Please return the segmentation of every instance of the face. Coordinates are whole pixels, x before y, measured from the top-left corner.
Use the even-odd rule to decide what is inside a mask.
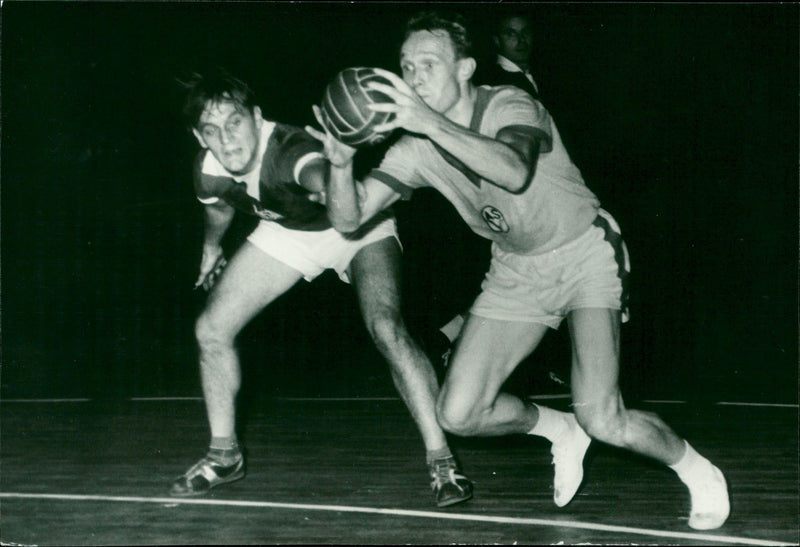
[[[444,113],[454,106],[460,97],[460,76],[461,62],[456,59],[456,53],[449,35],[445,31],[438,30],[434,31],[416,31],[409,35],[401,47],[400,63],[404,81],[417,92],[427,105],[438,112]]]
[[[524,18],[518,17],[513,17],[504,21],[495,40],[499,53],[513,62],[526,64],[531,54],[533,46],[533,32],[529,24]]]
[[[217,160],[232,174],[244,174],[251,170],[256,162],[258,149],[260,129],[263,121],[260,110],[257,106],[252,115],[242,107],[231,101],[221,101],[214,103],[208,102],[201,116],[197,127],[193,131],[201,146],[210,150]]]

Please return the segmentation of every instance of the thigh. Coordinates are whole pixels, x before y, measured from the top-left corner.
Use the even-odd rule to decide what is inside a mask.
[[[508,321],[487,318],[470,314],[462,329],[458,344],[451,358],[443,388],[443,397],[448,398],[451,405],[455,402],[467,406],[478,404],[490,406],[505,381],[522,360],[536,348],[550,327],[540,323]]]
[[[571,311],[568,318],[572,348],[572,363],[571,382],[574,405],[587,405],[602,402],[614,405],[619,404],[619,364],[620,342],[620,310],[597,308],[582,308]]]
[[[357,295],[362,312],[366,318],[380,310],[391,309],[399,313],[400,309],[401,250],[397,241],[394,237],[388,237],[367,245],[356,254],[350,264],[350,274],[352,283]]]
[[[258,313],[271,302],[291,288],[302,276],[299,272],[268,255],[246,241],[232,258],[210,293],[204,315],[216,328],[235,335]]]

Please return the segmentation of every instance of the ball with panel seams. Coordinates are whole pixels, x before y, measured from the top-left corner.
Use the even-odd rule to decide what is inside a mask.
[[[324,93],[321,108],[326,128],[339,141],[350,146],[359,147],[378,143],[388,137],[391,132],[376,133],[372,130],[374,126],[390,121],[394,118],[394,113],[374,112],[366,106],[371,103],[393,102],[386,94],[366,88],[368,83],[375,82],[391,85],[389,80],[377,74],[371,67],[351,67],[341,71],[331,80]]]

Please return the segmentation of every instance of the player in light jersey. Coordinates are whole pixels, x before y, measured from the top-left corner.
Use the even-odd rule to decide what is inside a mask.
[[[334,269],[343,281],[353,284],[366,326],[378,349],[390,364],[392,377],[421,433],[426,449],[426,458],[437,505],[448,506],[471,498],[473,485],[459,470],[434,413],[438,386],[432,365],[409,335],[401,317],[399,290],[400,249],[394,218],[389,214],[379,215],[356,232],[345,236],[332,228],[323,205],[309,201],[308,194],[325,188],[328,167],[319,143],[301,129],[264,119],[248,85],[223,72],[190,81],[184,114],[201,148],[194,171],[195,191],[205,210],[205,233],[198,285],[210,291],[207,304],[196,324],[203,392],[212,436],[207,455],[173,483],[170,493],[175,496],[200,496],[216,486],[244,477],[244,462],[235,431],[235,401],[241,382],[240,364],[234,344],[236,336],[249,321],[301,279],[312,280],[327,269]],[[226,265],[221,241],[237,210],[261,218],[255,229]]]
[[[344,232],[354,230],[388,206],[426,184],[434,187],[450,200],[473,230],[493,241],[491,265],[454,352],[437,404],[438,420],[447,431],[461,435],[486,436],[528,432],[551,440],[554,466],[554,502],[561,507],[570,502],[582,482],[584,453],[593,439],[649,456],[671,467],[688,487],[691,500],[689,525],[697,530],[721,527],[730,513],[727,486],[722,473],[654,414],[626,408],[618,384],[620,327],[625,311],[625,282],[629,259],[615,221],[601,206],[566,153],[549,112],[528,94],[511,87],[474,87],[470,81],[477,63],[470,54],[471,41],[461,17],[426,12],[409,20],[400,54],[403,79],[388,71],[379,71],[393,85],[371,84],[374,89],[387,94],[394,102],[372,105],[372,110],[395,113],[394,120],[376,127],[377,132],[403,128],[407,133],[387,153],[382,164],[361,183],[353,181],[352,160],[355,151],[311,126],[305,129],[322,141],[333,167],[326,198],[333,225]],[[571,380],[574,415],[527,403],[499,390],[518,363],[535,349],[548,328],[554,328],[567,318],[573,349]],[[319,122],[321,110],[313,108]]]

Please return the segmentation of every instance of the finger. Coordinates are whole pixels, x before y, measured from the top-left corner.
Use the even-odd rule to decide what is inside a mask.
[[[403,90],[404,88],[408,88],[408,86],[404,80],[396,74],[390,71],[377,67],[373,68],[373,70],[376,74],[384,77],[390,81],[396,88]]]
[[[312,105],[312,110],[317,121],[324,130],[326,127],[324,116],[321,109],[318,105]]]
[[[310,126],[306,126],[305,131],[318,140],[323,141],[326,139],[326,134]]]
[[[395,113],[399,111],[399,106],[395,103],[368,103],[367,106],[370,110],[377,112],[390,112]]]
[[[396,102],[405,95],[401,90],[399,90],[392,86],[385,84],[377,82],[368,82],[365,86],[368,90],[372,90],[380,92],[386,95]]]
[[[396,121],[392,121],[373,126],[372,129],[374,133],[383,133],[392,131],[400,127]]]

